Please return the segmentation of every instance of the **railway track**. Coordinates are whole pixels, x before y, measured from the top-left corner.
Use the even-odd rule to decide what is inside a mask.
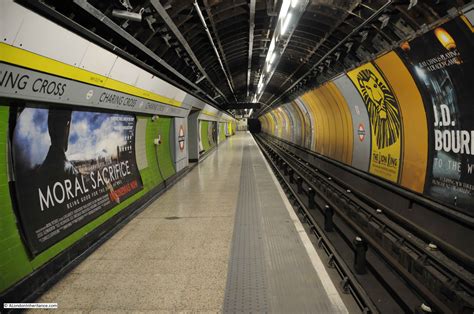
[[[367,200],[386,207],[417,225],[422,229],[428,230],[449,245],[458,249],[464,256],[466,261],[473,260],[468,256],[474,256],[474,245],[465,239],[472,237],[474,228],[474,219],[472,211],[448,207],[416,193],[409,191],[384,180],[334,160],[282,139],[266,135],[264,136],[270,140],[276,141],[279,145],[315,166],[322,172],[333,176],[333,180],[349,189],[353,190],[354,194],[358,193]],[[449,252],[451,248],[447,247],[442,250]],[[473,272],[472,268],[468,270]]]
[[[324,249],[328,256],[328,263],[336,268],[341,277],[341,283],[345,291],[352,294],[363,312],[407,312],[472,313],[474,308],[473,293],[473,258],[462,250],[445,241],[438,236],[407,219],[397,211],[360,192],[355,188],[319,169],[290,150],[277,139],[256,135],[257,142],[304,220],[318,240],[318,246]],[[453,218],[457,223],[465,225],[470,223]]]

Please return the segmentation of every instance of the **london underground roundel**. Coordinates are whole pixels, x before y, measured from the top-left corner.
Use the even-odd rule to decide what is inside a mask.
[[[363,124],[361,122],[358,127],[358,130],[357,131],[359,139],[361,142],[364,141],[365,137],[365,129]]]
[[[184,150],[185,146],[185,134],[183,126],[181,124],[178,134],[178,140],[179,148],[182,152]]]

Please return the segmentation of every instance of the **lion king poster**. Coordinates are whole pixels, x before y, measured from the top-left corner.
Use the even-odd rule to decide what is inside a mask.
[[[349,72],[348,75],[360,94],[368,111],[371,133],[371,154],[370,159],[369,172],[373,174],[393,182],[398,183],[400,164],[401,166],[402,128],[402,119],[399,105],[394,93],[383,76],[372,63],[368,63]]]
[[[28,245],[33,255],[41,252],[110,209],[119,204],[143,188],[135,157],[135,119],[133,115],[80,111],[74,111],[67,109],[49,109],[26,107],[12,113],[16,121],[13,132],[12,145],[13,166],[19,218]]]

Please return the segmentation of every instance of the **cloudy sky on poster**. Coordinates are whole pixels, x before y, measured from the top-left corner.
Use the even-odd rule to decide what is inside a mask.
[[[128,116],[112,114],[74,111],[72,114],[72,120],[70,132],[68,149],[66,155],[69,160],[85,160],[97,158],[99,156],[105,156],[116,155],[116,146],[122,146],[126,144],[124,124],[128,124],[130,122],[121,122],[117,120]],[[30,169],[42,163],[48,152],[51,143],[47,125],[48,109],[25,108],[22,112],[17,122],[17,126],[15,130],[16,141],[21,152],[22,158],[29,165]]]

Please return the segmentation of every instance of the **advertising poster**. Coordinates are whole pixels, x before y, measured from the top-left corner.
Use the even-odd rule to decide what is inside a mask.
[[[394,93],[385,79],[375,66],[370,62],[349,72],[348,75],[360,94],[367,109],[370,123],[371,135],[371,152],[369,172],[398,184],[399,171],[401,162],[402,122],[400,107]]]
[[[225,134],[226,136],[225,125],[227,124],[220,122],[217,124],[219,125],[219,129],[218,142],[220,143],[224,141],[226,137]]]
[[[213,121],[209,121],[208,124],[208,134],[207,132],[209,146],[212,147],[216,145],[217,141],[217,122]]]
[[[315,99],[316,97],[312,91],[302,95],[300,99],[304,107],[307,108],[309,115],[311,119],[312,127],[312,132],[311,136],[312,140],[311,145],[312,145],[311,150],[324,155],[324,151],[325,141],[326,137],[325,136],[327,131],[325,126],[326,126],[327,119],[324,119],[322,114],[321,114]]]
[[[428,156],[428,126],[426,110],[421,94],[414,79],[402,60],[394,51],[386,53],[374,60],[375,65],[383,73],[384,77],[390,84],[390,88],[395,94],[403,119],[402,130],[403,128],[402,158],[403,162],[400,166],[399,185],[416,192],[423,193],[425,184]]]
[[[472,29],[462,18],[456,18],[397,48],[397,53],[404,59],[419,87],[423,98],[428,116],[430,166],[428,170],[425,186],[425,193],[445,203],[461,208],[472,210],[474,195],[474,83],[470,77],[474,70],[473,61],[474,42]]]
[[[330,81],[326,85],[339,110],[339,118],[342,123],[342,134],[343,138],[342,161],[350,166],[352,164],[353,144],[353,129],[352,118],[350,110],[348,105],[345,99],[340,91],[334,82]]]
[[[313,135],[312,125],[314,125],[314,122],[312,122],[312,117],[308,111],[308,110],[303,102],[300,98],[298,98],[294,100],[294,101],[302,115],[304,123],[303,142],[302,146],[306,148],[310,149],[314,146],[311,142],[315,140],[315,138]]]
[[[291,121],[291,126],[290,135],[293,138],[290,140],[298,145],[302,146],[303,135],[302,137],[302,135],[304,131],[304,121],[299,110],[295,104],[293,103],[289,103],[285,105],[285,109],[287,110],[287,113]]]
[[[204,150],[203,141],[202,143],[203,139],[201,137],[203,126],[202,127],[203,121],[199,120],[198,125],[198,145],[199,143],[198,147],[200,153],[201,152]]]
[[[46,109],[25,107],[17,112],[12,142],[12,150],[19,219],[30,249],[35,254],[41,252],[142,189],[142,184],[135,160],[135,117],[131,115],[76,111],[65,109]]]
[[[277,137],[281,138],[281,128],[278,126],[281,126],[281,124],[279,124],[279,122],[277,118],[277,115],[276,110],[273,110],[269,112],[274,124],[273,127],[273,135]]]

